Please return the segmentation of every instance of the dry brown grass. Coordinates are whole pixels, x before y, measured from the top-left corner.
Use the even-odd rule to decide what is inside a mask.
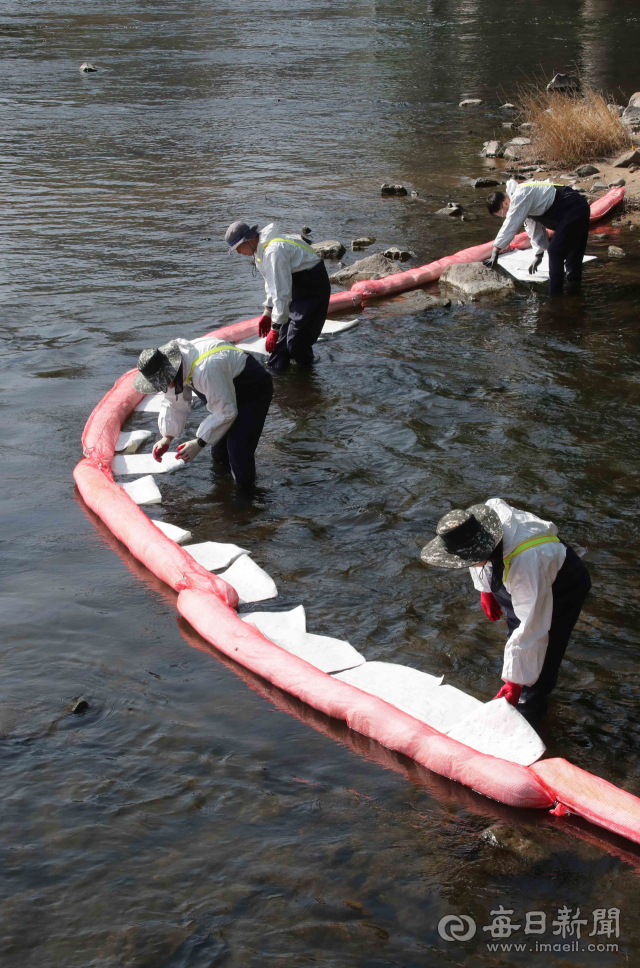
[[[616,114],[609,110],[607,99],[587,87],[582,94],[564,94],[533,89],[522,92],[519,101],[523,119],[534,124],[531,134],[533,156],[557,167],[568,167],[607,156],[631,146],[631,139]]]

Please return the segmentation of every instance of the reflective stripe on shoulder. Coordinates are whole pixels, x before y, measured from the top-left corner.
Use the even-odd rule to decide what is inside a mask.
[[[285,243],[297,246],[319,258],[314,249],[301,242],[292,239],[281,237],[276,237],[268,241],[264,248],[264,252],[272,244],[276,242],[285,242]]]
[[[508,555],[504,556],[504,568],[503,581],[506,582],[508,575],[512,559],[527,550],[547,543],[560,543],[560,539],[556,536],[550,535],[544,535],[526,540],[520,544]]]
[[[225,350],[234,350],[241,353],[244,351],[231,344],[222,344],[211,349],[199,355],[193,363],[186,381],[187,385],[191,384],[192,376],[197,365],[210,356],[218,352]]]
[[[555,183],[548,181],[530,181],[518,185],[518,187],[532,187],[536,186],[549,187],[569,187],[560,183]]]

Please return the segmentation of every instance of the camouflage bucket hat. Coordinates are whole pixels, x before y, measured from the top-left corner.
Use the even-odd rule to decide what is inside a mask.
[[[134,377],[133,386],[139,392],[148,394],[166,391],[175,378],[182,363],[182,357],[177,341],[173,340],[158,348],[149,348],[142,351],[139,356],[138,363],[138,374]]]
[[[476,504],[465,510],[457,509],[450,512],[441,518],[437,526],[437,536],[421,550],[421,559],[424,563],[447,569],[460,569],[472,566],[490,557],[503,537],[503,528],[498,514],[485,504]]]

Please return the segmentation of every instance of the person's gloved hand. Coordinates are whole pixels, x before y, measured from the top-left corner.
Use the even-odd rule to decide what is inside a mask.
[[[523,686],[507,680],[493,699],[506,698],[509,703],[514,706],[517,706]]]
[[[163,436],[156,443],[153,448],[152,453],[153,458],[158,462],[161,462],[162,457],[168,450],[173,437],[169,436]]]
[[[268,314],[263,314],[260,318],[258,322],[258,333],[261,338],[267,336],[271,328],[271,316]]]
[[[499,604],[491,592],[481,592],[481,607],[488,619],[492,622],[498,621],[502,615],[502,610]]]
[[[536,273],[542,261],[544,253],[538,253],[530,265],[528,270],[531,275]]]
[[[496,265],[499,254],[499,249],[494,247],[492,250],[491,256],[487,259],[483,261],[483,265],[487,268],[493,270],[496,268]]]
[[[270,354],[274,352],[275,350],[279,335],[279,330],[271,329],[268,334],[266,340],[265,347],[266,351]]]
[[[196,438],[183,443],[178,446],[176,450],[176,457],[187,462],[191,460],[199,454],[203,448],[202,448],[198,439]]]

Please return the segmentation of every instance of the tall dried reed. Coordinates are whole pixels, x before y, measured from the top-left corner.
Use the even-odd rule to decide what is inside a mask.
[[[609,110],[607,100],[600,94],[586,87],[581,94],[565,94],[532,88],[521,93],[519,100],[523,119],[533,124],[531,154],[535,158],[560,167],[569,167],[609,155],[631,146],[631,139],[615,112]]]

